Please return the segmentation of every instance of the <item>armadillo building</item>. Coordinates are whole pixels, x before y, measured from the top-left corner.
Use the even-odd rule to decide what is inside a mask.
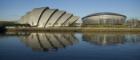
[[[92,25],[101,24],[99,25],[104,24],[118,25],[123,24],[125,22],[126,16],[121,14],[109,12],[99,12],[101,13],[97,13],[86,16],[82,18],[84,26],[85,25]]]
[[[51,9],[47,7],[42,7],[40,8],[36,8],[26,14],[27,15],[22,16],[20,21],[18,22],[21,24],[28,24],[32,27],[37,27],[42,28],[53,27],[68,26],[69,26],[76,22],[79,18],[78,16],[74,16],[74,15],[65,11],[60,10],[56,9]]]

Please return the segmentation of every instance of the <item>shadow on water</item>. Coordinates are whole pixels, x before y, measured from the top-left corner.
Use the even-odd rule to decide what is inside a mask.
[[[7,30],[5,26],[0,26],[0,31],[1,35],[3,32],[4,34],[6,30]]]

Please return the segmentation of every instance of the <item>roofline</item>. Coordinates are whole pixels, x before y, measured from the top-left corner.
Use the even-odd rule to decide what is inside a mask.
[[[117,13],[107,12],[98,12],[100,13],[96,13],[88,15],[82,18],[83,19],[87,17],[95,16],[104,15],[115,15],[122,16],[126,18],[127,16]]]

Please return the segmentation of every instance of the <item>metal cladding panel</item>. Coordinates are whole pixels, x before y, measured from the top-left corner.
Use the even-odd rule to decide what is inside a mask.
[[[99,12],[101,13],[97,13],[86,16],[82,18],[82,19],[93,16],[97,16],[106,15],[110,15],[121,16],[125,18],[128,16],[126,16],[118,13],[106,12]]]
[[[38,27],[45,27],[45,25],[51,16],[52,14],[53,16],[53,13],[58,9],[47,9],[43,14],[39,22]]]
[[[76,21],[77,20],[79,19],[75,17],[74,18],[72,14],[68,13],[64,12],[66,11],[61,11],[57,9],[50,9],[47,7],[43,7],[41,8],[36,8],[34,9],[30,12],[29,12],[21,18],[21,22],[20,20],[19,23],[24,24],[28,24],[33,27],[39,27],[43,28],[48,27],[59,26],[68,25]]]
[[[20,23],[23,24],[24,24],[28,21],[26,19],[27,15],[24,15],[21,19]]]
[[[68,26],[73,23],[77,21],[76,20],[80,19],[79,18],[78,16],[74,16],[72,17],[64,23],[63,22],[63,26]]]
[[[73,15],[69,13],[65,13],[54,25],[55,26],[61,26],[62,24],[63,23],[69,18]]]
[[[57,11],[57,13],[56,11],[47,23],[45,27],[53,26],[53,25],[63,14],[64,13],[66,12],[64,11]]]
[[[27,21],[31,21],[29,20],[31,12],[30,12],[26,14],[24,18],[24,23],[30,23]]]
[[[42,14],[43,10],[47,8],[45,7],[41,8],[37,8],[32,11],[30,16],[29,21],[28,21],[31,26],[37,26],[37,24],[41,14]]]
[[[102,15],[98,16],[91,16],[83,19],[85,20],[83,21],[85,25],[86,24],[123,24],[124,22],[122,21],[125,21],[125,17],[121,16],[113,15]]]
[[[27,15],[25,15],[21,17],[19,22],[20,24],[24,24],[25,23],[24,19],[25,21],[25,16]]]
[[[27,14],[21,17],[19,23],[23,24],[28,23],[29,16],[30,12],[27,13]]]

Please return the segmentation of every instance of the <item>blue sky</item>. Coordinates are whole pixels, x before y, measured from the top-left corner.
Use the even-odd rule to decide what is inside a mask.
[[[51,8],[57,8],[61,10],[64,10],[78,16],[83,17],[89,14],[99,12],[114,12],[123,14],[128,16],[128,18],[136,18],[140,19],[140,0],[0,0],[0,20],[17,20],[27,12],[32,10],[34,8],[41,7],[45,7],[47,6]]]

